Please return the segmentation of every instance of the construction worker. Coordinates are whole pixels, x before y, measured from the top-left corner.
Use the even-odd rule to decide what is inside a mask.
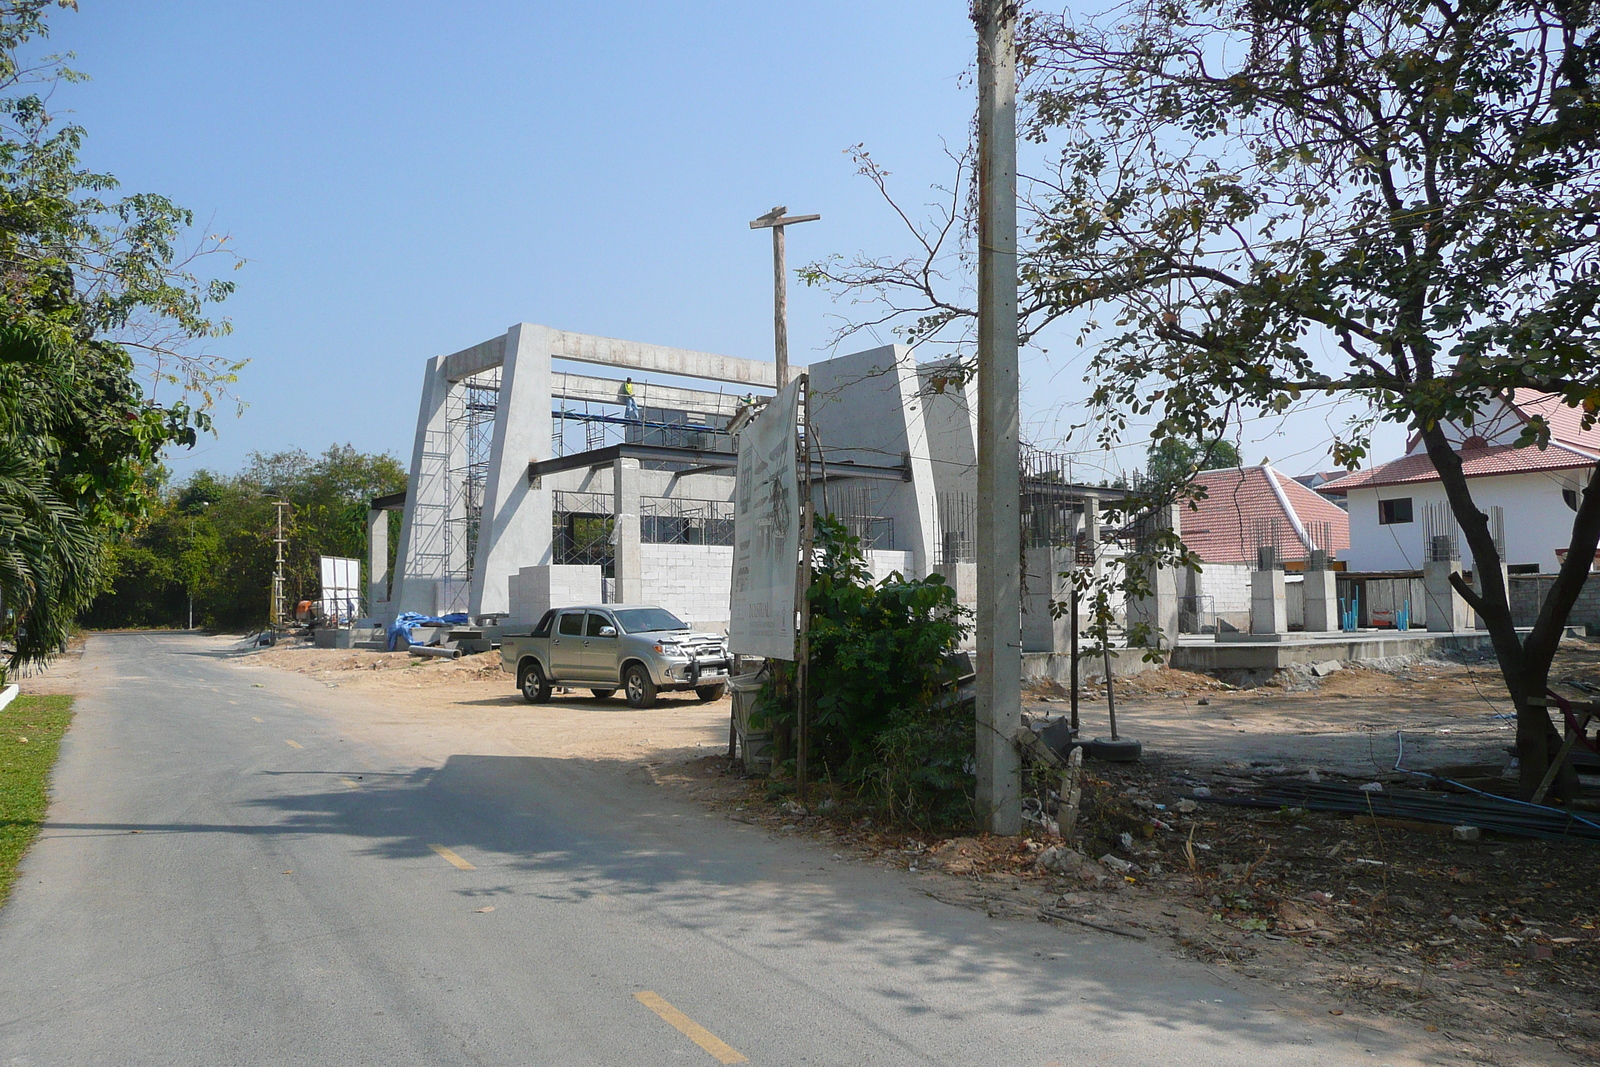
[[[636,402],[632,377],[628,377],[623,384],[621,390],[625,406],[625,417],[629,419],[638,420],[641,416]]]

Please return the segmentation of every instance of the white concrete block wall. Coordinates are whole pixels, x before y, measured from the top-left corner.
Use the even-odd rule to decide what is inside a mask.
[[[509,606],[510,615],[504,624],[511,627],[531,626],[548,610],[553,607],[602,602],[600,567],[592,565],[546,565],[524,567],[508,578]]]
[[[1196,596],[1210,599],[1209,608],[1218,616],[1243,629],[1247,626],[1251,602],[1250,567],[1243,563],[1205,563],[1198,574],[1193,575]],[[1199,607],[1209,606],[1203,598]]]
[[[729,621],[729,603],[734,548],[729,546],[664,544],[640,544],[643,601],[666,608],[698,629],[725,631]]]
[[[915,558],[913,552],[908,550],[881,550],[873,549],[865,552],[867,565],[874,581],[880,581],[897,571],[904,575],[911,576]]]

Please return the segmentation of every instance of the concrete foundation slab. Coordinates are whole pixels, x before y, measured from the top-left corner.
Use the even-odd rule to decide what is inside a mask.
[[[1173,652],[1171,665],[1178,669],[1201,672],[1240,669],[1281,669],[1294,664],[1312,665],[1334,660],[1348,663],[1407,656],[1421,656],[1448,650],[1492,652],[1492,644],[1487,633],[1472,631],[1441,633],[1420,630],[1306,635],[1282,635],[1292,639],[1218,642],[1209,639],[1183,640]]]

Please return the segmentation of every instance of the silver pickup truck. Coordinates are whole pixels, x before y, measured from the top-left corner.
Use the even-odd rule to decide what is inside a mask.
[[[723,695],[730,665],[724,639],[717,634],[695,633],[672,613],[656,606],[609,605],[552,608],[527,635],[503,634],[501,648],[502,670],[514,675],[526,701],[538,703],[549,702],[554,686],[588,688],[597,699],[607,699],[621,687],[629,704],[638,708],[651,707],[659,691],[693,689],[702,700],[716,700]]]

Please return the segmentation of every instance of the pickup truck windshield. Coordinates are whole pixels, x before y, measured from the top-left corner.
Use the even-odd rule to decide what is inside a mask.
[[[657,608],[616,609],[614,613],[623,631],[629,633],[642,633],[660,631],[688,629],[687,624],[668,611]]]

